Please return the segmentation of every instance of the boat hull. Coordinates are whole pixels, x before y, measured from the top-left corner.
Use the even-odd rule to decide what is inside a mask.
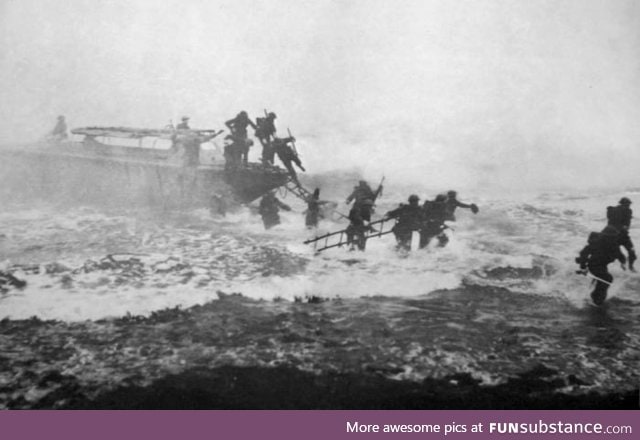
[[[217,163],[195,166],[185,166],[180,159],[174,160],[169,150],[117,147],[101,144],[95,141],[87,143],[36,144],[4,147],[0,149],[0,181],[2,185],[1,196],[5,199],[32,197],[51,199],[60,199],[84,203],[142,205],[159,205],[164,207],[209,206],[213,197],[220,198],[236,203],[249,203],[271,190],[286,184],[288,176],[283,169],[251,163],[235,170],[225,170],[224,164]]]

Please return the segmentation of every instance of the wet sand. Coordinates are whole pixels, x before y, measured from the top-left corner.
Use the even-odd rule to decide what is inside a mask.
[[[639,371],[631,366],[640,363],[640,318],[634,305],[615,298],[601,308],[578,308],[557,298],[534,297],[497,288],[470,286],[455,290],[437,291],[423,297],[402,299],[381,297],[327,300],[311,297],[296,302],[251,300],[238,294],[218,293],[221,299],[187,309],[166,309],[145,317],[133,316],[75,323],[34,320],[0,320],[0,409],[384,409],[509,409],[638,408]]]

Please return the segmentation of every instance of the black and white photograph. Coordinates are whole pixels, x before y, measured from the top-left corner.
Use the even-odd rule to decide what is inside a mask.
[[[640,221],[632,214],[640,200],[640,0],[0,0],[0,410],[513,410],[638,409],[640,380],[640,275],[634,243],[640,241]]]

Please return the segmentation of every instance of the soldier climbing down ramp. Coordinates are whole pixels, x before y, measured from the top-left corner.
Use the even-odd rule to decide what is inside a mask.
[[[291,146],[291,143],[295,142],[295,138],[291,136],[286,138],[276,138],[273,142],[273,148],[285,167],[289,172],[292,179],[298,183],[297,174],[291,162],[295,163],[302,171],[306,171],[301,162],[298,155]]]

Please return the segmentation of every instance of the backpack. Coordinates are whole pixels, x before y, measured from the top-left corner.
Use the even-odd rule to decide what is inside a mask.
[[[256,125],[257,127],[255,131],[256,136],[262,136],[266,127],[266,118],[262,117],[258,117],[257,119],[256,117]]]
[[[606,214],[608,222],[610,223],[614,220],[615,216],[615,207],[611,206],[608,206],[606,209],[607,213]]]
[[[620,226],[628,225],[629,221],[629,214],[625,212],[624,208],[620,206],[616,207],[609,206],[607,209],[607,216],[608,224],[619,227]]]

